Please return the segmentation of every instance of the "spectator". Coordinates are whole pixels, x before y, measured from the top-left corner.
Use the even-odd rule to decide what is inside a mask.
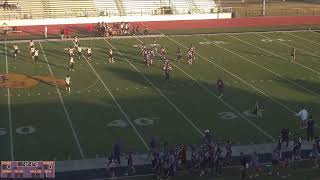
[[[308,112],[303,106],[302,109],[295,115],[299,117],[301,122],[300,123],[300,127],[301,129],[305,129],[307,125],[308,116]]]
[[[319,164],[318,162],[320,158],[320,154],[318,150],[318,145],[315,143],[314,142],[312,149],[310,156],[311,156],[311,160],[313,161],[314,167],[312,168],[319,168]]]
[[[121,158],[120,160],[121,152],[121,147],[119,143],[116,143],[113,147],[113,153],[114,157],[117,161],[118,164],[121,164]]]
[[[126,175],[133,174],[135,173],[135,170],[133,158],[133,154],[134,153],[130,152],[128,153],[126,159],[127,157],[127,171]]]
[[[109,160],[109,162],[107,164],[107,170],[109,173],[111,177],[111,179],[115,179],[116,175],[116,171],[115,173],[116,169],[116,166],[115,159],[112,158],[112,156]]]
[[[314,138],[314,132],[315,124],[314,120],[313,120],[311,115],[310,115],[308,120],[307,123],[307,141],[313,140]]]
[[[70,30],[68,28],[64,28],[64,34],[65,38],[70,38],[68,39],[72,38],[70,36]]]
[[[93,25],[91,24],[90,23],[87,27],[87,29],[89,36],[92,34],[93,29]]]
[[[231,165],[232,157],[232,145],[230,140],[228,140],[226,146],[226,154],[225,158],[226,162],[226,165]]]
[[[302,160],[301,155],[301,151],[302,141],[301,137],[297,137],[294,141],[293,154],[293,161],[298,161]]]
[[[240,164],[241,168],[240,166],[241,173],[240,175],[241,179],[246,179],[248,175],[248,174],[247,170],[249,166],[248,165],[248,161],[244,154],[243,153],[242,151],[240,154]]]
[[[134,35],[135,35],[135,27],[136,26],[132,25],[131,34]]]
[[[144,26],[144,30],[143,34],[146,35],[148,35],[149,31],[148,30],[148,26]]]
[[[61,39],[64,39],[64,37],[65,33],[64,35],[65,31],[63,27],[60,29],[60,30]]]
[[[47,39],[48,31],[47,25],[46,27],[45,25],[44,32],[45,39]]]
[[[3,9],[5,10],[9,9],[9,4],[7,0],[5,0],[3,3]]]
[[[216,157],[215,162],[214,166],[215,164],[215,169],[217,176],[221,176],[222,174],[222,157],[223,153],[220,147],[221,146],[218,146],[216,152]]]
[[[125,29],[124,34],[127,35],[129,34],[129,23],[127,23],[129,22],[125,23]]]
[[[272,175],[279,175],[279,169],[280,165],[279,167],[280,159],[280,152],[277,148],[273,150],[272,155]]]
[[[282,178],[286,178],[286,177],[290,176],[289,169],[288,170],[289,166],[289,159],[287,158],[281,158],[279,162],[280,164],[279,169],[280,167],[279,171],[280,170],[282,174],[286,173],[286,175],[282,175]]]
[[[120,25],[120,31],[121,29],[120,34],[120,35],[124,35],[125,31],[124,29],[125,27],[124,28],[125,25],[123,21]]]
[[[279,147],[281,151],[282,143],[286,142],[284,143],[286,143],[286,148],[288,148],[289,142],[289,136],[290,132],[289,128],[283,128],[281,131],[279,142]]]
[[[136,32],[137,35],[140,35],[140,28],[138,24],[136,27],[135,33]]]
[[[253,176],[256,177],[258,177],[260,175],[261,169],[261,164],[260,164],[258,156],[256,152],[254,152],[251,158],[251,162],[250,164],[252,168],[253,172]],[[252,176],[249,177],[252,178]]]

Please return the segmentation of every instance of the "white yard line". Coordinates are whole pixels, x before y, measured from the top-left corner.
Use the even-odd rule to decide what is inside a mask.
[[[300,36],[291,34],[288,32],[284,32],[284,33],[293,37],[294,37],[307,41],[315,44],[320,45],[320,43],[318,43],[314,41],[304,38]],[[317,34],[319,34],[318,32]]]
[[[197,55],[206,61],[210,63],[227,73],[239,80],[258,92],[259,92],[270,99],[275,102],[289,111],[293,113],[297,113],[294,111],[290,108],[284,104],[262,91],[251,84],[247,82],[247,81],[236,75],[224,68],[212,61],[198,53],[196,53]],[[187,49],[189,47],[187,47],[179,42],[175,40],[168,36],[167,37],[167,38],[179,45]]]
[[[83,58],[84,58],[91,69],[100,81],[102,85],[103,85],[105,89],[111,97],[114,102],[120,111],[136,134],[143,144],[145,148],[149,151],[150,149],[148,145],[133,123],[130,119],[128,115],[125,112],[122,107],[118,102],[107,85],[106,84],[102,79],[95,69],[93,67],[91,64],[83,54]]]
[[[154,85],[152,81],[147,78],[136,66],[129,61],[126,57],[122,55],[122,53],[118,50],[110,43],[106,40],[104,39],[110,46],[111,47],[118,52],[118,54],[124,58],[146,81],[164,98],[183,118],[198,132],[201,136],[204,136],[204,133],[187,117],[172,101],[158,88]]]
[[[315,29],[316,30],[286,30],[280,31],[282,30],[268,31],[257,31],[239,32],[219,33],[209,33],[205,34],[201,33],[189,34],[182,35],[176,34],[172,34],[169,36],[192,36],[196,34],[199,35],[214,35],[212,36],[219,35],[238,34],[246,34],[261,33],[265,33],[284,32],[311,32],[316,33],[313,31],[320,31]],[[149,35],[145,35],[125,36],[119,36],[109,37],[106,38],[118,39],[131,39],[136,37],[141,38],[160,37],[165,37],[166,35],[162,33],[160,34]],[[57,38],[55,39],[37,39],[33,41],[36,42],[55,42],[72,41],[72,39],[68,39],[66,38],[62,40],[61,38]],[[82,40],[89,40],[87,41],[94,40],[98,40],[105,39],[106,37],[80,37],[77,39]],[[30,41],[31,40],[9,40],[11,41],[7,41],[7,43],[26,43]],[[2,44],[6,42],[0,41],[0,44]]]
[[[296,114],[296,112],[292,109],[286,105],[275,99],[269,95],[252,85],[245,80],[244,80],[238,76],[234,74],[226,69],[211,61],[207,58],[198,53],[196,53],[198,56],[210,63],[214,65],[225,72],[233,76],[234,77],[247,85],[271,100],[285,109],[294,114]],[[171,37],[167,36],[167,38],[179,45],[185,47],[187,50],[187,47],[173,39]],[[316,125],[319,129],[320,127]]]
[[[289,82],[294,85],[316,96],[320,96],[320,94],[317,93],[291,80],[284,77],[280,74],[275,72],[268,68],[253,61],[241,55],[240,54],[233,51],[215,43],[211,43],[218,47],[223,49],[228,52],[241,58],[247,61],[248,62],[253,64],[265,70],[282,79],[288,82]],[[204,40],[209,42],[213,42],[212,41],[201,36],[197,36]]]
[[[12,161],[16,158],[14,158],[14,153],[13,136],[13,131],[12,118],[11,103],[11,99],[10,88],[7,88],[8,102],[8,109],[9,125],[10,142],[10,151],[11,159]],[[7,47],[5,42],[5,53],[6,69],[6,74],[8,74],[9,73],[8,62]]]
[[[306,53],[313,56],[318,57],[320,57],[320,55],[315,54],[308,51],[304,50],[300,48],[295,47],[297,48],[296,49]],[[286,43],[279,41],[278,42],[284,45],[292,48],[293,46],[294,45],[290,45]],[[269,37],[262,35],[258,33],[254,33],[260,36],[265,38],[269,38],[270,39]],[[319,60],[313,60],[316,61],[318,64],[319,62]]]
[[[254,44],[250,43],[246,41],[236,37],[229,34],[228,36],[229,36],[242,42],[257,48],[268,53],[273,55],[282,59],[289,64],[291,64],[292,63],[302,67],[303,68],[307,69],[313,72],[318,74],[319,76],[320,74],[320,72],[311,68],[308,67],[296,62],[290,62],[292,61],[288,58],[282,56],[276,53],[274,53],[270,51],[260,47]],[[270,38],[265,36],[265,38],[270,39]]]
[[[179,67],[172,62],[170,63],[174,65],[174,67],[178,69],[195,82],[202,88],[210,94],[215,97],[219,100],[230,109],[240,116],[241,118],[245,120],[251,125],[266,136],[267,137],[273,141],[275,141],[274,137],[269,134],[245,116],[235,108],[225,101],[226,100],[221,99],[214,93],[208,88],[201,83],[189,74]],[[140,39],[136,38],[138,41],[142,43],[142,41]],[[156,53],[160,55],[158,52]]]
[[[78,147],[79,152],[82,159],[86,158],[85,157],[83,151],[83,150],[80,144],[79,139],[76,133],[72,122],[70,116],[69,112],[68,112],[63,99],[59,88],[55,82],[55,84],[56,90],[59,96],[60,101],[67,119],[69,125],[72,131],[72,133]],[[53,72],[49,63],[46,55],[43,49],[41,42],[39,42],[40,47],[49,70],[51,77],[54,77]]]

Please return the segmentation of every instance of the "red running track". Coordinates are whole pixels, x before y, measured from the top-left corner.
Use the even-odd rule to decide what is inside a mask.
[[[147,26],[153,30],[167,30],[184,29],[188,29],[219,28],[224,28],[247,27],[258,27],[277,26],[300,25],[313,25],[320,24],[320,16],[281,16],[277,17],[263,17],[241,18],[224,19],[204,20],[175,21],[150,22],[136,23],[131,23],[131,25],[140,25],[140,30],[144,30],[143,25]],[[87,32],[88,24],[73,24],[71,25],[52,25],[48,26],[48,34],[59,34],[62,27],[68,29],[72,35],[81,32]],[[38,35],[43,36],[44,30],[44,26],[27,26],[25,27],[18,27],[17,30],[22,31],[22,35]]]

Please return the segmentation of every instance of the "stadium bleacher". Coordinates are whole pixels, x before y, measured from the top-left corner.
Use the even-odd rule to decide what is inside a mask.
[[[69,13],[78,17],[92,16],[96,16],[96,8],[92,0],[50,0],[48,4],[49,7],[48,8],[49,12],[56,17],[62,17],[69,14],[67,13]]]
[[[8,2],[7,0],[8,4],[16,6],[16,8],[6,8],[6,9],[3,7],[0,8],[0,18],[3,18],[5,14],[6,15],[11,14],[13,15],[12,18],[15,18],[19,13],[21,9],[20,6],[20,0],[8,0]]]
[[[174,0],[173,2],[172,0],[172,5],[173,5],[177,13],[188,13],[190,10],[189,4],[185,1],[187,0]]]
[[[128,15],[152,15],[161,14],[160,9],[166,7],[170,7],[174,14],[201,13],[206,13],[212,11],[210,10],[216,6],[213,0],[41,0],[43,1],[35,0],[13,0],[7,1],[11,4],[18,4],[20,9],[11,10],[8,12],[4,12],[5,10],[1,9],[0,14],[0,18],[19,18],[23,19],[48,18],[79,17],[112,16],[119,15],[123,16]]]
[[[212,9],[217,7],[216,6],[216,5],[214,1],[212,0],[198,0],[194,1],[194,2],[197,8],[200,12],[201,13],[207,13],[211,12]]]
[[[153,14],[153,12],[159,8],[160,8],[160,4],[156,4],[153,0],[122,0],[123,6],[125,11],[127,15],[134,15],[149,14]]]
[[[118,15],[120,14],[116,3],[114,0],[94,0],[94,4],[98,11],[99,15]]]

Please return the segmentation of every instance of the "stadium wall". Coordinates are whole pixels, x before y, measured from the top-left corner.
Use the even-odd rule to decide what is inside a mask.
[[[122,16],[100,17],[84,17],[72,18],[42,19],[24,19],[4,20],[0,20],[1,25],[5,24],[8,26],[24,26],[45,25],[62,25],[69,24],[67,25],[74,24],[87,24],[101,22],[111,23],[118,22],[148,22],[152,21],[153,22],[170,21],[193,20],[199,20],[218,19],[222,19],[231,18],[232,14],[230,13],[212,13],[208,14],[188,15],[166,15],[152,16],[148,15],[136,16]]]

